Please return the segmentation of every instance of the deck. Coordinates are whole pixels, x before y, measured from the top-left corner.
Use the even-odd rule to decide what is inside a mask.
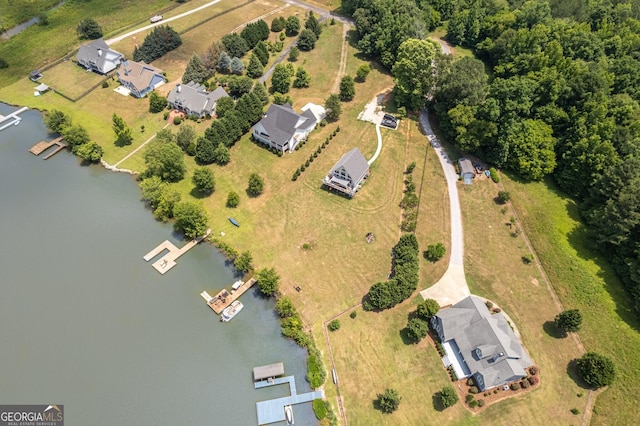
[[[209,228],[204,236],[199,237],[189,242],[181,248],[177,248],[174,244],[167,240],[163,242],[144,256],[143,259],[147,262],[154,258],[167,249],[169,253],[167,253],[151,265],[160,273],[164,274],[176,265],[176,260],[185,253],[199,243],[210,234],[211,230]]]
[[[59,137],[51,141],[42,141],[36,144],[29,149],[29,152],[33,153],[34,155],[38,156],[47,150],[55,145],[58,147],[42,158],[46,160],[56,154],[67,146],[62,140],[62,137]]]
[[[217,314],[221,314],[224,309],[237,299],[254,285],[258,281],[254,278],[252,278],[247,281],[235,291],[231,293],[225,289],[222,290],[214,296],[214,297],[207,301],[208,306]]]
[[[258,423],[260,425],[284,421],[286,421],[285,411],[284,407],[288,405],[292,405],[309,402],[319,398],[324,398],[324,391],[314,391],[302,394],[297,394],[294,376],[288,376],[268,381],[255,382],[254,387],[257,389],[287,383],[289,383],[290,391],[291,396],[278,398],[270,400],[258,402],[256,404]]]

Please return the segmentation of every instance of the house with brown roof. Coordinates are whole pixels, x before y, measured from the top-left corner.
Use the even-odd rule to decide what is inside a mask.
[[[166,82],[163,71],[151,65],[147,64],[143,61],[139,62],[132,61],[124,59],[116,72],[116,76],[121,85],[127,89],[134,97],[141,98],[145,96],[159,86]]]

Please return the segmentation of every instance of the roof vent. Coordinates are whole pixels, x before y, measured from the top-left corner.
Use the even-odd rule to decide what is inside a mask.
[[[181,84],[178,83],[176,86],[176,90],[178,94],[179,93],[181,92]]]
[[[97,51],[99,57],[102,56],[102,49],[100,48],[98,48]]]

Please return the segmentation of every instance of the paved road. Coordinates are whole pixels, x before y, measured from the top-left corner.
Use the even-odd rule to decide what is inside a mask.
[[[109,39],[105,41],[108,46],[143,31],[153,28],[159,25],[162,25],[199,11],[211,6],[220,2],[222,0],[215,0],[208,3],[183,13],[170,18],[164,19],[162,21],[142,27],[117,37]]]

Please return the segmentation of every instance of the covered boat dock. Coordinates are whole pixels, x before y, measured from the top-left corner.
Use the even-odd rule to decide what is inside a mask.
[[[253,370],[254,381],[260,381],[266,379],[270,379],[284,375],[284,366],[282,362],[271,364],[268,365],[255,367]]]

